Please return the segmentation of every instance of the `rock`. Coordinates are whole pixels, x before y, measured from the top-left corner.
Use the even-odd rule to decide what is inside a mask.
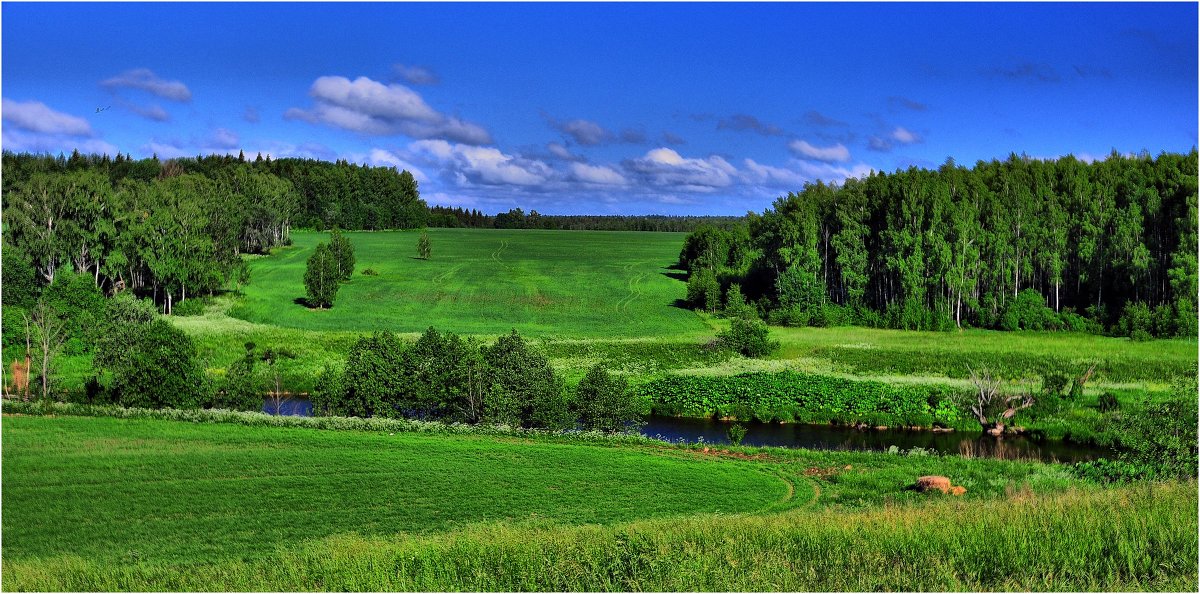
[[[966,488],[962,486],[954,486],[950,489],[950,493],[955,496],[961,496],[966,492]]]
[[[914,486],[915,490],[919,492],[927,492],[933,490],[937,490],[947,494],[951,489],[951,483],[948,477],[936,475],[929,476],[923,476],[918,478]]]

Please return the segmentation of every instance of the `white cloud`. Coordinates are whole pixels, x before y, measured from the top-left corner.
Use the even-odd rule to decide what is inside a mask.
[[[826,163],[814,163],[810,161],[793,160],[791,164],[798,174],[811,181],[821,180],[827,183],[835,182],[839,183],[848,178],[858,178],[867,177],[874,169],[868,165],[861,163],[856,164],[852,167],[838,166]]]
[[[0,141],[5,149],[17,152],[42,153],[70,153],[73,149],[85,154],[107,154],[113,157],[118,151],[117,147],[101,139],[34,133],[12,126],[5,126]]]
[[[2,106],[3,121],[23,130],[36,133],[73,136],[80,137],[89,137],[94,134],[89,123],[84,119],[54,110],[38,101],[18,102],[3,97]]]
[[[540,186],[551,179],[553,172],[549,166],[540,161],[522,158],[504,153],[497,148],[456,144],[452,144],[444,140],[420,140],[411,144],[410,149],[417,153],[432,157],[452,173],[459,185],[471,185],[475,184],[496,185]]]
[[[744,169],[742,176],[746,181],[753,184],[774,187],[784,187],[799,188],[808,180],[797,172],[789,169],[760,164],[751,159],[747,158],[743,160]]]
[[[123,107],[133,112],[138,115],[157,122],[165,122],[170,120],[170,115],[161,106],[157,105],[142,106],[126,101],[120,101],[119,104]]]
[[[324,76],[317,79],[309,90],[317,104],[311,109],[290,108],[284,114],[285,119],[297,119],[312,123],[322,123],[347,130],[374,135],[393,135],[400,134],[420,139],[442,138],[465,144],[478,145],[491,143],[490,134],[481,126],[439,113],[425,102],[419,94],[400,84],[384,84],[365,77],[360,77],[353,81],[341,76]]]
[[[419,168],[390,151],[378,148],[373,148],[363,161],[372,165],[381,166],[379,165],[395,167],[398,170],[407,170],[421,183],[427,182],[430,178]]]
[[[162,79],[146,68],[140,68],[127,71],[101,82],[101,86],[109,89],[130,88],[142,90],[165,99],[180,102],[186,102],[191,100],[192,96],[190,89],[180,81],[173,81]]]
[[[575,162],[570,164],[570,170],[572,175],[576,180],[587,183],[606,185],[623,185],[627,183],[625,177],[615,170],[606,166],[598,166]]]
[[[841,143],[827,147],[819,147],[812,145],[806,141],[797,139],[790,142],[788,146],[796,154],[805,158],[826,162],[847,162],[851,159],[849,150]]]
[[[622,165],[628,172],[650,186],[669,186],[688,191],[708,191],[733,185],[737,170],[721,157],[715,155],[705,158],[686,158],[670,148],[661,147],[647,152],[644,157],[625,160]]]
[[[916,134],[902,127],[896,127],[891,134],[891,138],[902,144],[911,144],[921,141],[920,137]]]
[[[554,156],[561,159],[571,161],[575,161],[580,159],[580,157],[571,153],[564,145],[556,142],[551,142],[546,145],[546,149]]]

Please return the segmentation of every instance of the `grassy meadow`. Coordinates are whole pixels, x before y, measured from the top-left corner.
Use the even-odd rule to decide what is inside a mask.
[[[279,249],[271,257],[255,259],[251,266],[252,283],[245,288],[245,298],[229,312],[234,317],[293,329],[419,332],[430,326],[466,334],[498,335],[516,328],[526,335],[584,338],[621,338],[654,336],[699,337],[712,331],[690,311],[674,305],[686,295],[681,273],[672,269],[685,233],[451,229],[431,229],[432,258],[425,261],[416,257],[417,232],[347,233],[357,257],[354,278],[341,286],[333,309],[312,310],[294,301],[304,297],[303,278],[306,260],[318,242],[327,241],[328,233],[293,232],[294,245]],[[361,274],[367,268],[379,273],[373,277]]]
[[[1059,465],[949,457],[740,448],[717,450],[661,445],[595,445],[489,436],[453,436],[188,423],[160,420],[8,415],[3,419],[4,590],[21,590],[786,590],[1189,589],[1196,584],[1196,483],[1104,488],[1076,480]],[[943,473],[969,489],[962,498],[918,494],[905,488],[917,475]]]

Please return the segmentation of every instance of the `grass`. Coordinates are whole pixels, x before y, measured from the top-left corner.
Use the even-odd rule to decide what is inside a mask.
[[[687,292],[678,272],[669,269],[676,261],[684,233],[668,233],[431,229],[432,260],[416,259],[416,232],[346,233],[356,252],[356,270],[375,269],[377,276],[356,275],[341,287],[333,309],[313,311],[294,301],[304,297],[303,275],[307,258],[327,233],[293,232],[294,245],[251,263],[252,283],[245,288],[245,300],[230,312],[235,318],[297,329],[419,332],[430,326],[461,333],[499,335],[515,328],[534,336],[587,337],[702,336],[710,330],[690,311],[674,306]]]
[[[1196,484],[1190,483],[1104,488],[1075,480],[1058,465],[931,456],[795,451],[760,448],[713,450],[662,445],[600,446],[488,436],[417,435],[100,418],[4,416],[3,586],[5,590],[489,590],[1019,590],[1190,590],[1196,586]],[[921,495],[904,489],[916,476],[943,473],[969,489],[962,498]]]

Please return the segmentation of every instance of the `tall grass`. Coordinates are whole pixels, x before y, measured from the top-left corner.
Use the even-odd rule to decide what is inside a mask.
[[[1070,491],[1044,497],[1015,492],[1009,499],[966,503],[949,498],[922,505],[902,505],[838,513],[802,510],[766,516],[708,516],[669,521],[640,521],[617,526],[579,526],[485,524],[436,535],[371,538],[347,534],[285,547],[264,560],[172,565],[147,563],[103,564],[70,556],[32,560],[3,560],[5,590],[140,590],[517,591],[956,591],[1019,590],[1057,591],[1138,590],[1193,591],[1197,588],[1196,483],[1188,482],[1099,491]]]

